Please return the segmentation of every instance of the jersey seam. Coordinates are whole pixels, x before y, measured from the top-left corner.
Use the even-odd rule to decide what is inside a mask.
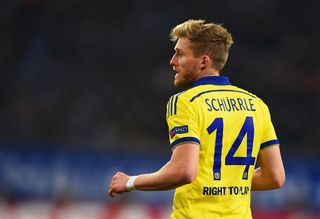
[[[204,94],[212,92],[233,92],[245,94],[252,97],[252,98],[256,98],[256,96],[252,94],[242,91],[225,89],[219,89],[215,90],[207,90],[199,93],[191,98],[189,102],[192,102],[197,98]]]
[[[260,145],[260,149],[263,149],[270,146],[279,144],[279,140],[278,139],[274,139],[274,140],[267,141],[263,143]]]
[[[200,140],[198,138],[194,137],[184,137],[179,139],[178,139],[171,143],[171,147],[173,148],[180,144],[188,142],[192,142],[196,143],[200,145]]]

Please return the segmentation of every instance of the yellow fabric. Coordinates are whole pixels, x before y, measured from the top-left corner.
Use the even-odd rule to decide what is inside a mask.
[[[251,181],[257,156],[261,145],[265,147],[278,142],[271,120],[268,108],[261,99],[246,91],[230,84],[218,85],[211,81],[205,81],[201,84],[181,93],[173,95],[169,100],[167,106],[167,121],[169,129],[169,137],[172,150],[184,143],[191,142],[200,145],[200,152],[197,178],[192,183],[177,188],[174,195],[172,219],[213,219],[217,218],[240,219],[251,219],[250,200]],[[220,138],[222,142],[220,152],[217,146]],[[219,163],[220,158],[220,168],[214,164],[214,160]],[[213,173],[214,165],[220,171]],[[247,149],[252,142],[252,151]],[[208,130],[209,125],[213,125],[212,130]],[[243,162],[251,163],[249,165],[243,164]]]

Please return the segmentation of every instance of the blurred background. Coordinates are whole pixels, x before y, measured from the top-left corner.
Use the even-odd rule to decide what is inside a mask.
[[[161,167],[170,157],[165,111],[166,102],[171,95],[180,91],[172,85],[174,75],[169,64],[174,45],[169,40],[168,35],[172,27],[190,18],[199,19],[221,23],[232,33],[235,43],[231,49],[228,63],[222,73],[230,78],[232,83],[248,90],[262,98],[269,106],[281,146],[288,179],[281,190],[253,193],[252,206],[255,218],[320,218],[320,146],[318,138],[320,134],[320,102],[319,25],[319,1],[234,0],[222,1],[211,0],[195,1],[169,0],[155,1],[137,0],[133,1],[75,0],[13,0],[0,2],[0,219],[132,219],[157,219],[168,218],[171,208],[173,192],[133,192],[115,199],[107,197],[106,192],[112,175],[119,170],[134,174],[154,171]]]

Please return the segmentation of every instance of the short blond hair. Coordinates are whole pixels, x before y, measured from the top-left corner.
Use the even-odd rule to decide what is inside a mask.
[[[233,43],[233,40],[231,35],[222,25],[213,23],[207,23],[203,20],[193,20],[191,19],[174,27],[170,33],[170,39],[175,42],[181,37],[185,37],[189,39],[191,43],[191,48],[193,51],[195,56],[198,57],[206,53],[210,58],[214,60],[213,66],[216,70],[221,71],[225,64],[228,58],[229,49]]]

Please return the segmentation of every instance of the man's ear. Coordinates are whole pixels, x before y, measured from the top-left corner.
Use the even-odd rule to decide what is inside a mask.
[[[201,57],[200,64],[200,68],[202,69],[206,68],[209,64],[210,60],[210,57],[208,55],[204,55]]]

